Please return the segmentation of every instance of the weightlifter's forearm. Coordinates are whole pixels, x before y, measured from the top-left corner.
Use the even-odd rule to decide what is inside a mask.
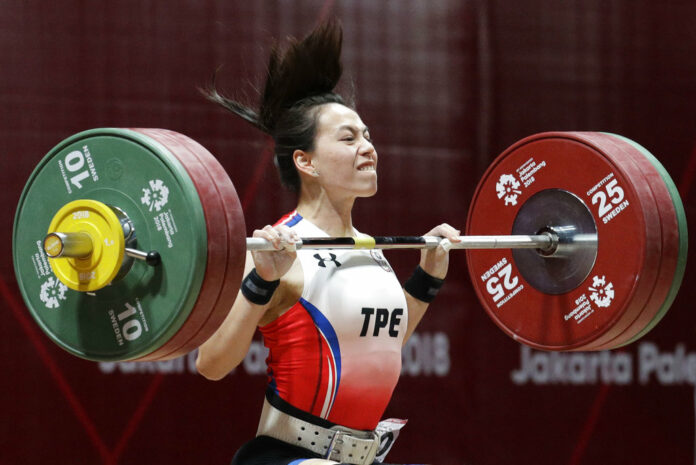
[[[408,321],[406,334],[402,343],[405,345],[424,315],[427,310],[429,303],[424,302],[413,297],[407,292],[403,292],[406,298],[408,311]]]
[[[247,353],[257,326],[265,311],[263,307],[251,303],[240,293],[222,325],[199,349],[196,366],[199,373],[210,380],[219,380],[223,378],[243,360]]]

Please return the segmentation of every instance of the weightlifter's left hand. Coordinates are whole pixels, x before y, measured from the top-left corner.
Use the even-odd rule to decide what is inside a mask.
[[[441,242],[435,249],[422,249],[421,253],[420,266],[425,272],[434,277],[440,279],[444,279],[448,271],[449,259],[449,249],[445,243]],[[425,234],[427,236],[438,236],[448,240],[452,243],[456,243],[461,242],[460,236],[461,232],[448,224],[444,223],[435,227]]]

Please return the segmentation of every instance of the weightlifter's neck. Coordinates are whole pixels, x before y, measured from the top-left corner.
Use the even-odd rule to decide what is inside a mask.
[[[312,198],[301,195],[297,207],[298,213],[324,231],[330,236],[334,237],[353,236],[354,232],[352,221],[352,209],[354,202],[354,198],[341,200],[332,199],[324,193]]]

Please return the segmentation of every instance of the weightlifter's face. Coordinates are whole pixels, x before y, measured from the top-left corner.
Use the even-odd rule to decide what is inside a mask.
[[[353,110],[343,105],[335,103],[330,103],[322,106],[318,115],[315,149],[312,153],[312,162],[319,175],[316,179],[327,191],[354,197],[368,197],[374,195],[377,190],[377,153],[371,141],[369,131],[357,113]]]

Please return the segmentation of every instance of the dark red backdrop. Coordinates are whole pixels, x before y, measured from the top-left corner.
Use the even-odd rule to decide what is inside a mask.
[[[321,16],[338,15],[345,28],[344,64],[357,87],[359,112],[370,127],[380,154],[380,191],[374,199],[357,204],[354,219],[360,229],[375,234],[423,233],[442,220],[463,226],[476,181],[494,156],[520,137],[546,130],[601,130],[623,134],[645,145],[661,159],[681,190],[688,217],[695,215],[696,123],[696,4],[691,1],[462,1],[458,0],[346,1],[82,1],[52,2],[7,0],[0,3],[0,209],[0,304],[3,317],[0,327],[0,464],[120,463],[227,463],[237,447],[254,433],[265,383],[263,357],[256,344],[242,368],[221,382],[208,382],[193,372],[191,357],[163,364],[96,364],[73,358],[52,345],[28,316],[16,287],[11,258],[12,219],[22,187],[38,161],[56,143],[75,132],[94,127],[164,127],[187,134],[209,148],[228,169],[244,205],[248,230],[273,220],[293,207],[293,199],[280,190],[271,164],[263,154],[268,142],[258,133],[202,100],[195,91],[221,63],[220,80],[229,91],[252,94],[273,37],[305,34]],[[446,287],[404,353],[404,374],[386,415],[410,419],[389,459],[396,462],[443,464],[499,464],[694,463],[694,378],[683,375],[696,356],[696,319],[692,314],[694,270],[687,267],[684,286],[668,316],[651,334],[609,362],[630,364],[629,376],[595,376],[583,370],[591,355],[582,354],[563,359],[526,351],[491,324],[475,298],[466,271],[464,253],[456,253]],[[388,254],[402,278],[418,258],[414,251]],[[535,377],[528,379],[517,372],[522,355],[534,357]]]

